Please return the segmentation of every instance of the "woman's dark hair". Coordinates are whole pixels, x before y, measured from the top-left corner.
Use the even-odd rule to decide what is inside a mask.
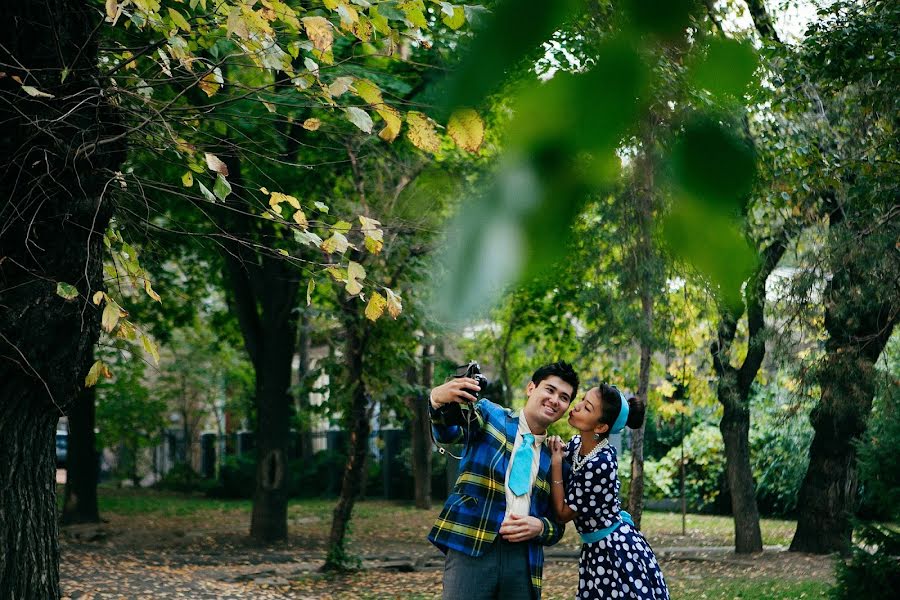
[[[579,379],[577,374],[569,363],[563,361],[560,361],[540,367],[535,371],[532,377],[532,382],[537,386],[544,380],[552,376],[556,376],[573,386],[571,398],[574,399],[577,395],[579,384]]]
[[[601,410],[600,423],[606,424],[612,427],[620,412],[622,397],[617,389],[610,385],[604,383],[599,385],[599,390],[601,397]],[[644,421],[645,415],[645,403],[635,396],[628,399],[629,411],[626,426],[632,429],[636,429],[641,427]]]

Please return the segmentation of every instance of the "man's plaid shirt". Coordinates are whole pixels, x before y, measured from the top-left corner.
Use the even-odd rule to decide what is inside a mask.
[[[466,452],[462,459],[456,484],[428,537],[430,541],[445,553],[451,549],[476,557],[481,556],[496,538],[506,512],[505,479],[518,428],[518,414],[482,398],[473,406],[477,417],[471,424]],[[530,515],[539,518],[544,524],[543,533],[527,542],[531,582],[537,600],[541,596],[543,545],[553,545],[560,540],[564,532],[564,525],[553,520],[550,501],[549,472],[551,459],[549,449],[543,444],[540,449],[540,461],[530,500]],[[431,409],[432,427],[436,441],[443,443],[464,443],[465,429],[461,427],[460,412],[451,405],[446,405],[437,410]]]

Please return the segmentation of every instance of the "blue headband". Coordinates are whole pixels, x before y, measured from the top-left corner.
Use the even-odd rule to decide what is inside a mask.
[[[610,386],[618,393],[621,399],[621,404],[620,411],[615,421],[610,430],[610,434],[616,434],[622,431],[624,428],[628,419],[629,411],[629,405],[623,393],[615,386]]]

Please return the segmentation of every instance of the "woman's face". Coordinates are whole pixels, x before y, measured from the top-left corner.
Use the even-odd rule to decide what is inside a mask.
[[[568,423],[575,428],[582,432],[596,432],[601,433],[609,428],[604,424],[600,424],[601,408],[601,396],[599,392],[599,388],[595,387],[587,391],[584,396],[579,402],[575,403],[568,417]],[[596,431],[601,428],[603,431]]]

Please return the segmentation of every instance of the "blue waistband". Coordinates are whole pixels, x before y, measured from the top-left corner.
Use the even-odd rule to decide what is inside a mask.
[[[588,544],[597,542],[605,538],[611,534],[620,526],[624,523],[634,526],[633,519],[627,511],[621,510],[619,520],[612,525],[604,529],[596,531],[579,534],[583,543]]]

